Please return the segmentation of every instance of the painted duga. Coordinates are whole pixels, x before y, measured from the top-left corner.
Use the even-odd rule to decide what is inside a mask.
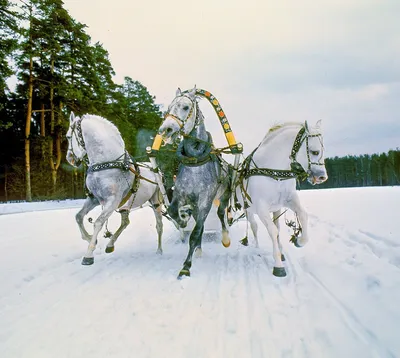
[[[237,188],[237,195],[239,202],[243,205],[255,239],[255,243],[258,248],[257,223],[254,216],[257,215],[265,226],[272,240],[273,248],[274,265],[273,274],[280,277],[287,275],[282,262],[285,258],[282,252],[282,247],[279,237],[279,218],[282,208],[288,208],[295,212],[299,220],[301,231],[301,236],[293,238],[292,242],[298,247],[304,246],[309,241],[308,216],[301,204],[296,189],[296,179],[307,179],[312,185],[324,183],[328,178],[324,162],[324,149],[321,128],[321,120],[313,127],[309,127],[307,123],[285,123],[271,128],[257,148],[248,156],[242,164],[241,173],[241,184]]]
[[[154,211],[158,236],[158,253],[162,253],[161,239],[163,230],[160,196],[153,171],[145,166],[134,166],[130,156],[126,151],[124,142],[117,128],[109,121],[99,116],[86,114],[80,118],[71,113],[69,129],[66,136],[68,140],[68,148],[66,159],[71,165],[78,167],[85,160],[88,166],[86,184],[89,194],[82,208],[75,216],[83,239],[89,243],[88,249],[82,261],[82,265],[90,265],[94,263],[93,253],[96,247],[98,234],[107,220],[116,209],[121,213],[121,224],[117,231],[111,236],[106,248],[107,253],[113,252],[115,242],[122,232],[129,224],[129,211],[139,207],[149,201]],[[93,235],[88,234],[83,224],[84,216],[98,205],[102,205],[102,211],[94,222]]]
[[[190,276],[193,252],[197,249],[200,255],[201,251],[202,236],[204,229],[204,224],[215,199],[219,203],[217,214],[220,220],[222,228],[222,243],[226,248],[230,243],[227,221],[225,213],[229,198],[229,179],[227,163],[223,162],[219,156],[213,154],[212,150],[214,149],[210,133],[206,131],[203,115],[199,108],[196,96],[196,88],[183,92],[178,88],[176,96],[170,105],[164,120],[158,131],[165,143],[171,143],[180,136],[184,137],[178,146],[177,154],[180,161],[172,200],[168,210],[169,215],[184,229],[192,215],[195,223],[189,239],[189,251],[183,266],[177,277]]]

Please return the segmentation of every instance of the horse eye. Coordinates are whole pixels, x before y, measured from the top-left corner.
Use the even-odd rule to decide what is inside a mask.
[[[316,156],[319,155],[319,151],[311,151],[311,154]]]
[[[187,105],[183,107],[183,110],[186,111],[189,109],[189,105],[188,107]]]

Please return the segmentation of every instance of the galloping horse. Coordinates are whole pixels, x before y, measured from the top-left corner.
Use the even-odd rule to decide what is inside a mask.
[[[106,248],[107,253],[113,252],[115,242],[124,229],[129,225],[129,211],[140,206],[149,201],[153,209],[156,219],[156,227],[158,234],[158,253],[162,253],[161,239],[163,228],[159,189],[156,184],[153,171],[145,166],[139,166],[134,163],[125,149],[125,145],[118,129],[109,121],[99,116],[87,114],[80,118],[71,113],[70,118],[70,125],[66,136],[68,140],[68,148],[66,159],[71,165],[78,167],[85,160],[88,165],[86,184],[89,194],[82,208],[75,216],[83,239],[89,243],[86,254],[82,261],[82,265],[90,265],[94,263],[93,253],[97,244],[97,237],[105,222],[110,217],[114,210],[118,209],[121,215],[121,225],[111,238]],[[98,205],[102,205],[102,211],[94,223],[94,231],[92,236],[87,232],[83,224],[83,219],[86,214]]]
[[[275,265],[273,271],[274,275],[280,277],[286,276],[286,272],[282,262],[285,258],[282,252],[282,248],[279,236],[279,223],[278,219],[281,214],[281,208],[286,207],[294,211],[298,217],[300,227],[301,237],[293,236],[292,241],[296,247],[303,247],[308,241],[308,215],[301,205],[296,188],[296,179],[307,179],[312,185],[324,183],[328,177],[324,162],[324,153],[323,140],[320,128],[320,120],[314,128],[309,128],[308,123],[285,123],[271,128],[260,144],[244,161],[241,166],[240,184],[237,188],[236,194],[244,208],[258,248],[257,225],[254,214],[256,213],[267,229],[272,240]],[[247,239],[242,243],[247,245]],[[269,216],[272,211],[273,219]]]
[[[183,137],[177,149],[177,154],[180,161],[172,202],[168,208],[168,214],[184,229],[192,215],[196,223],[190,235],[188,254],[178,278],[185,276],[190,276],[193,252],[197,249],[201,250],[202,236],[204,229],[204,223],[210,211],[214,200],[219,200],[217,214],[222,224],[222,242],[225,247],[230,246],[230,241],[225,212],[229,199],[229,184],[228,165],[218,156],[212,153],[213,148],[212,137],[206,130],[203,115],[199,108],[196,96],[196,86],[191,90],[182,92],[179,88],[174,99],[170,105],[164,120],[159,129],[158,133],[166,144],[172,143],[179,136]]]

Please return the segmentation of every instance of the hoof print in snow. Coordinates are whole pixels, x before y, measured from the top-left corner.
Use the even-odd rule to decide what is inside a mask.
[[[107,246],[105,250],[106,253],[110,253],[114,252],[114,246],[110,246],[110,247]]]
[[[284,267],[274,267],[273,270],[273,275],[277,277],[285,277],[286,275],[286,271]]]
[[[84,257],[82,260],[82,265],[90,265],[94,264],[94,258],[92,257]]]

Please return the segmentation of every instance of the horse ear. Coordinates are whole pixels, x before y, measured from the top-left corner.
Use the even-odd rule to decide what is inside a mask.
[[[196,94],[197,89],[196,86],[196,85],[193,86],[195,87],[188,92],[188,93],[190,97],[194,98]]]
[[[180,88],[178,87],[177,91],[176,92],[176,96],[180,96],[182,93]]]
[[[73,123],[75,119],[75,116],[73,112],[71,112],[69,120],[70,120],[70,123]]]
[[[315,127],[317,129],[321,129],[322,119],[319,119],[316,124]]]
[[[309,133],[309,129],[307,120],[306,119],[304,126],[307,133]]]

